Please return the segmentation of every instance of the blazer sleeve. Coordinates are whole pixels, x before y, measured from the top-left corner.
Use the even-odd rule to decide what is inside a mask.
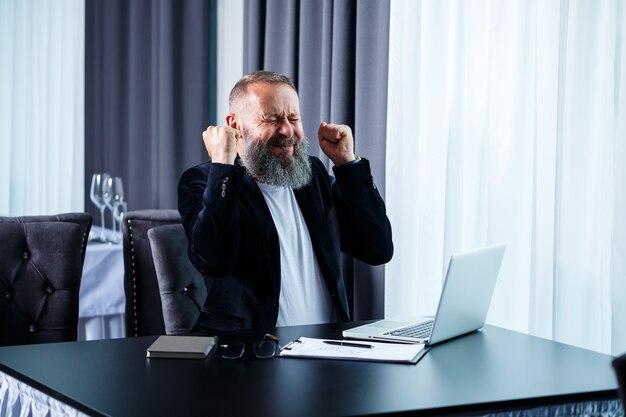
[[[237,199],[242,185],[245,168],[233,165],[205,163],[191,168],[184,172],[180,179],[178,189],[178,203],[183,225],[189,242],[188,251],[190,260],[199,271],[205,275],[216,277],[227,275],[234,269],[239,247],[239,214],[237,206]]]
[[[385,204],[376,187],[372,176],[369,161],[363,158],[360,162],[333,167],[335,182],[332,187],[332,193],[337,215],[341,240],[341,251],[371,265],[377,265],[389,262],[393,255],[392,228],[386,213]]]

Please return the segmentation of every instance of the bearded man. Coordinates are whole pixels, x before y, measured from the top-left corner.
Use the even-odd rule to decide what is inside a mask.
[[[298,94],[292,81],[284,75],[267,71],[259,71],[244,76],[231,90],[226,126],[210,126],[201,134],[211,161],[188,169],[181,177],[178,188],[179,210],[189,242],[188,254],[193,264],[206,278],[208,294],[193,334],[220,334],[243,331],[261,334],[276,326],[324,323],[349,320],[349,308],[341,267],[341,251],[369,264],[376,265],[388,262],[393,254],[391,230],[384,203],[373,182],[369,162],[355,155],[352,132],[349,126],[321,123],[318,132],[319,146],[334,164],[332,177],[319,159],[308,155],[308,144],[303,132]]]

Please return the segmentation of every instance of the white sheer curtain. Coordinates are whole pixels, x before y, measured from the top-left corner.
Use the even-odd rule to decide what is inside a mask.
[[[217,90],[216,94],[217,106],[216,122],[220,125],[225,124],[225,118],[229,111],[228,101],[231,89],[243,74],[243,0],[217,0],[217,36],[218,40],[217,49]]]
[[[434,313],[450,253],[498,242],[508,245],[488,319],[488,323],[607,353],[626,352],[626,96],[626,8],[623,0],[575,1],[519,0],[515,1],[477,0],[472,1],[392,0],[391,13],[386,200],[394,230],[396,254],[386,269],[386,315]]]
[[[51,214],[83,210],[84,131],[84,0],[41,1],[37,0],[0,0],[0,215]]]

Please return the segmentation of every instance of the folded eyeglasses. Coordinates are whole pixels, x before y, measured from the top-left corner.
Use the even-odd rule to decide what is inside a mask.
[[[269,334],[265,334],[262,340],[252,343],[252,350],[256,358],[265,359],[274,357],[278,349],[279,340],[276,336]],[[245,351],[246,343],[237,341],[233,342],[232,341],[220,343],[219,347],[222,359],[237,359],[242,357]]]

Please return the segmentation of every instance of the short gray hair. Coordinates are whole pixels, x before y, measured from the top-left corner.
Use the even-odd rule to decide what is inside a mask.
[[[253,84],[265,83],[266,84],[283,84],[287,85],[297,92],[297,90],[292,80],[288,77],[282,74],[276,72],[263,70],[261,71],[255,71],[243,76],[235,85],[230,92],[229,101],[229,105],[232,110],[233,103],[238,99],[244,96],[247,92],[248,87]]]

